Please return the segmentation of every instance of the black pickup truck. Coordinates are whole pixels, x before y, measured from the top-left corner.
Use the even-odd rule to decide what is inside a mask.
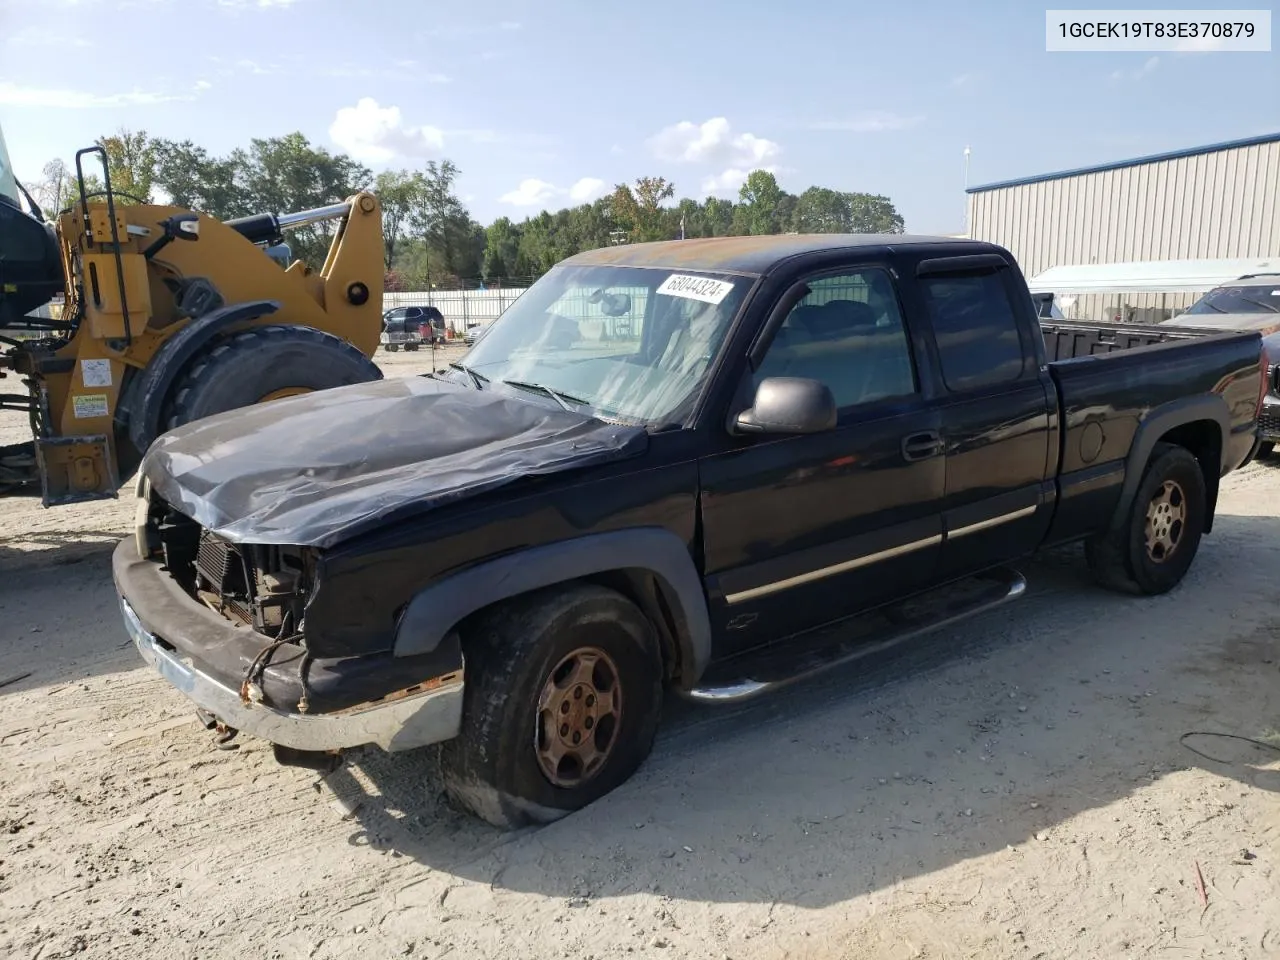
[[[1254,455],[1266,360],[1256,331],[1130,346],[1100,328],[1043,329],[1019,267],[1001,246],[953,239],[828,235],[724,238],[611,247],[566,259],[517,300],[462,360],[427,376],[391,379],[276,401],[193,422],[158,439],[139,472],[136,532],[115,550],[114,573],[126,626],[140,652],[227,738],[241,730],[271,742],[280,761],[326,769],[348,748],[373,744],[393,752],[437,744],[447,791],[466,808],[500,826],[547,821],[590,803],[627,779],[650,752],[665,694],[710,701],[737,700],[1021,595],[1026,581],[1010,566],[1043,547],[1078,541],[1102,584],[1141,595],[1165,592],[1181,581],[1213,520],[1220,478]]]

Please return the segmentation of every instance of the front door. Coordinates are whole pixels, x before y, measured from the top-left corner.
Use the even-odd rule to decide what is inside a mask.
[[[725,653],[739,651],[859,612],[925,586],[935,573],[942,533],[940,511],[945,479],[941,410],[921,392],[912,343],[889,272],[881,266],[860,266],[805,278],[809,290],[777,330],[745,396],[767,376],[805,377],[820,380],[831,389],[839,409],[838,427],[829,432],[806,435],[741,437],[731,450],[700,462],[705,572],[714,625]]]

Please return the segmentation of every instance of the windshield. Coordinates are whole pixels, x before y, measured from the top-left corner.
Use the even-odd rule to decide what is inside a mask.
[[[488,390],[498,385],[540,395],[570,408],[609,418],[656,426],[681,422],[687,417],[752,279],[740,276],[615,266],[559,266],[537,281],[486,330],[451,377]]]
[[[1280,276],[1276,276],[1274,284],[1225,286],[1216,288],[1208,293],[1187,310],[1186,314],[1197,314],[1280,313]]]
[[[0,129],[0,198],[8,199],[16,206],[20,206],[15,178],[5,143],[2,127]]]

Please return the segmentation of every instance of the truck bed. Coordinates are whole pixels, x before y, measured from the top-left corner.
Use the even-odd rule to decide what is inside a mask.
[[[1184,444],[1217,461],[1208,467],[1217,475],[1239,467],[1252,447],[1256,425],[1253,415],[1259,397],[1261,338],[1257,331],[1227,332],[1197,328],[1049,321],[1042,322],[1050,371],[1062,413],[1059,477],[1060,506],[1051,540],[1095,524],[1097,515],[1109,515],[1119,499],[1122,483],[1136,483],[1130,454],[1136,454],[1136,464],[1145,463],[1149,446],[1167,430],[1151,412],[1168,404],[1193,405],[1202,414],[1183,433]]]
[[[1067,320],[1042,319],[1041,324],[1047,357],[1049,362],[1101,355],[1174,341],[1211,336],[1220,336],[1222,331],[1210,328]]]

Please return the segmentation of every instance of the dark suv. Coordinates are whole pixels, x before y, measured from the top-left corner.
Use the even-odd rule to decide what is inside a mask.
[[[412,306],[395,308],[386,312],[383,318],[383,329],[380,342],[390,352],[395,352],[402,347],[406,350],[417,350],[420,344],[442,344],[447,341],[443,314],[435,306]]]

